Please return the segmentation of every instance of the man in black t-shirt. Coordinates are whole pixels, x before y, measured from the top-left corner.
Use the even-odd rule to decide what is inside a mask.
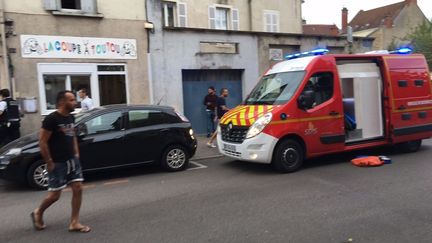
[[[37,209],[30,213],[35,230],[42,230],[46,227],[43,221],[43,215],[44,211],[59,199],[62,191],[69,184],[72,191],[72,212],[71,221],[69,225],[69,231],[85,233],[90,232],[90,227],[79,224],[79,214],[82,198],[82,183],[83,179],[80,161],[79,160],[79,151],[74,126],[74,118],[71,114],[74,110],[76,106],[76,100],[74,94],[70,91],[63,91],[58,93],[57,98],[57,110],[49,115],[44,119],[40,133],[39,144],[41,153],[47,167],[49,181],[48,194]]]
[[[216,103],[216,126],[220,125],[219,124],[219,121],[226,112],[230,110],[229,109],[226,104],[226,96],[227,98],[229,93],[227,88],[222,88],[220,92],[220,96],[217,98]],[[213,133],[209,141],[207,142],[207,146],[214,148],[217,146],[213,143],[216,138],[217,134],[217,131]]]
[[[205,97],[203,102],[206,108],[207,122],[207,137],[210,137],[215,131],[215,121],[214,123],[216,105],[217,97],[215,89],[212,85],[208,89],[208,93]]]

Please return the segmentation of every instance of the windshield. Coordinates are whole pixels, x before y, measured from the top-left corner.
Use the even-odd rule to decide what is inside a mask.
[[[265,104],[269,105],[284,104],[290,100],[300,84],[304,77],[306,71],[297,71],[293,72],[276,73],[264,76],[253,90],[245,102],[246,105],[252,105]]]

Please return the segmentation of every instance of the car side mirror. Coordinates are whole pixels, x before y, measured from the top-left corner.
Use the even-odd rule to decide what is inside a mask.
[[[314,96],[314,91],[310,90],[305,90],[299,97],[297,101],[297,103],[299,108],[305,110],[312,108],[313,105],[315,101]]]
[[[76,133],[77,137],[82,137],[86,135],[87,135],[87,128],[86,124],[82,123],[84,124],[79,124],[76,129]]]

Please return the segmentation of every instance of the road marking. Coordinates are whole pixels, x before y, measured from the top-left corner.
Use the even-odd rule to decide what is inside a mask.
[[[190,163],[196,166],[198,167],[196,167],[187,169],[187,170],[191,170],[204,169],[209,167],[207,166],[194,161],[190,161]]]
[[[104,186],[115,185],[120,184],[127,183],[130,181],[127,179],[123,179],[121,180],[116,180],[103,183]]]

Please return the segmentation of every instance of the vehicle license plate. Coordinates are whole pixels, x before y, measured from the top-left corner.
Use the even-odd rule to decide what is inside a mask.
[[[235,145],[225,144],[224,142],[223,147],[223,149],[228,151],[235,152],[236,152],[236,147]]]

